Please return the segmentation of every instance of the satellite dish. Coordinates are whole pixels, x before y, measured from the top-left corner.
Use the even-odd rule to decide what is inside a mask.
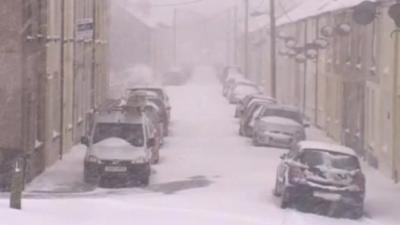
[[[352,17],[355,22],[360,25],[367,25],[373,22],[377,14],[377,6],[375,2],[368,1],[364,1],[359,4],[360,5],[355,6]]]
[[[400,27],[400,3],[397,3],[395,4],[390,7],[388,12],[390,17],[393,19],[397,27]]]

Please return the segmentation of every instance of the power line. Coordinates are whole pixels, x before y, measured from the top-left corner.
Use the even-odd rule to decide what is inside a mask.
[[[151,4],[151,7],[171,7],[182,6],[191,4],[195,4],[206,0],[193,0],[191,1],[179,2],[163,4]]]

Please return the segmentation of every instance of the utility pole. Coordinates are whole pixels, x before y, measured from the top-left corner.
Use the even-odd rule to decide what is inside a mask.
[[[236,65],[237,63],[237,37],[238,31],[237,33],[238,27],[237,25],[238,21],[238,7],[236,6],[234,6],[233,25],[233,64]]]
[[[270,70],[271,76],[271,97],[275,98],[277,97],[276,88],[276,38],[276,27],[275,6],[275,0],[270,0],[270,37],[271,41],[270,52],[271,63],[270,67],[271,71]]]
[[[173,15],[173,46],[174,56],[173,54],[174,64],[176,67],[177,63],[177,10],[175,7]]]
[[[249,75],[249,0],[244,0],[244,16],[245,22],[244,27],[245,25],[244,38],[244,74],[248,79]]]

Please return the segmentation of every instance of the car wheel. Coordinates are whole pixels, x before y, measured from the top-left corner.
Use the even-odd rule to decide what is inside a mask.
[[[147,186],[149,185],[149,181],[150,177],[148,176],[144,176],[146,177],[143,177],[141,181],[142,185]]]
[[[253,136],[252,141],[254,146],[258,147],[261,146],[261,143],[259,142],[257,137],[255,136]]]
[[[280,207],[283,209],[285,209],[289,207],[292,203],[291,197],[289,192],[288,192],[286,188],[284,188],[282,192],[281,197]]]
[[[364,212],[363,208],[361,205],[360,207],[356,207],[351,214],[351,219],[359,219],[363,216]]]

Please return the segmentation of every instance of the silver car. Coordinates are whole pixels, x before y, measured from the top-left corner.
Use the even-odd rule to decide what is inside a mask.
[[[255,124],[255,128],[253,138],[253,144],[256,146],[268,146],[286,148],[290,148],[296,144],[300,141],[305,140],[306,136],[304,126],[298,122],[292,119],[282,117],[272,116],[267,116],[256,120]]]

